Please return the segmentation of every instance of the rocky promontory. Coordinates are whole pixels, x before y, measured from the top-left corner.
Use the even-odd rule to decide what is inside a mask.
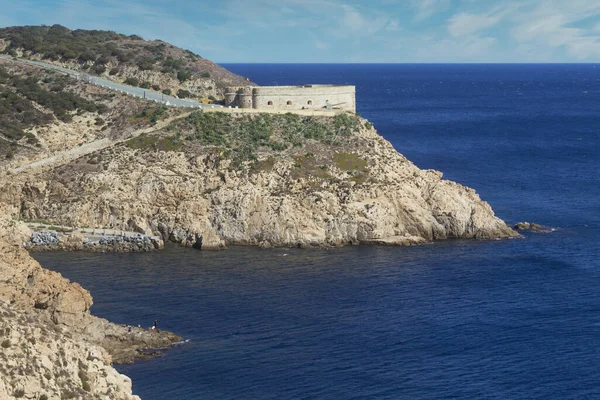
[[[180,337],[169,332],[136,328],[114,324],[90,314],[92,296],[79,285],[64,278],[59,274],[42,268],[23,247],[22,243],[29,233],[29,228],[6,217],[15,211],[0,205],[0,276],[0,398],[58,399],[63,398],[88,398],[135,399],[131,392],[131,381],[113,369],[110,364],[128,362],[152,356],[152,350],[162,348],[181,341]]]
[[[303,247],[360,244],[410,245],[451,238],[493,239],[514,237],[519,235],[495,216],[489,204],[481,200],[474,190],[444,179],[441,172],[420,169],[399,153],[363,118],[345,114],[335,117],[300,117],[292,115],[250,115],[194,113],[188,117],[177,120],[155,134],[136,138],[45,172],[29,175],[14,191],[13,202],[21,205],[20,217],[30,219],[43,218],[58,224],[99,226],[159,235],[166,241],[190,244],[190,238],[200,237],[204,248],[222,248],[228,245],[283,246]]]

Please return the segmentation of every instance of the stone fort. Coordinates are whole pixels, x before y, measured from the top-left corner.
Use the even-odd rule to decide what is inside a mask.
[[[286,110],[338,110],[356,112],[355,95],[355,86],[347,85],[312,84],[298,86],[228,87],[225,94],[225,106],[259,109]]]

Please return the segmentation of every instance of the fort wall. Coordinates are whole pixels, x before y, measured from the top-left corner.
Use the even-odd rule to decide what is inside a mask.
[[[281,114],[292,113],[297,115],[310,116],[321,116],[332,117],[340,113],[344,113],[346,111],[338,110],[327,110],[323,109],[319,110],[315,109],[303,109],[292,110],[266,109],[244,108],[201,108],[200,112],[217,113],[242,114],[258,114],[262,113],[273,114]]]
[[[301,86],[277,86],[255,87],[228,87],[225,96],[225,106],[236,106],[240,108],[251,108],[263,110],[323,110],[328,108],[356,112],[355,95],[355,87],[350,85],[305,85]]]

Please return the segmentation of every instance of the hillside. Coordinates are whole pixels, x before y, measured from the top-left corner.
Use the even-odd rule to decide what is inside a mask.
[[[398,152],[365,120],[353,114],[339,114],[334,117],[208,112],[189,112],[136,99],[13,60],[0,60],[0,95],[4,98],[2,139],[11,145],[5,146],[4,171],[7,190],[2,196],[10,205],[19,205],[19,218],[43,220],[59,225],[100,227],[162,236],[164,240],[183,242],[197,234],[203,237],[204,247],[220,248],[232,244],[271,246],[334,246],[359,243],[410,244],[445,238],[491,238],[516,236],[471,189],[443,179],[440,172],[420,170]]]
[[[163,107],[152,103],[134,99],[124,94],[112,92],[100,87],[89,85],[63,74],[23,63],[0,59],[0,159],[19,164],[19,159],[32,161],[36,158],[98,140],[125,137],[139,129],[149,128],[164,119],[180,114],[182,109]]]
[[[71,30],[58,24],[51,26],[34,26],[12,27],[0,29],[0,52],[10,55],[45,61],[91,74],[105,77],[119,82],[176,95],[187,97],[222,99],[226,86],[247,84],[251,82],[226,70],[218,65],[191,52],[158,40],[146,41],[135,35],[128,36],[109,31],[89,30]]]

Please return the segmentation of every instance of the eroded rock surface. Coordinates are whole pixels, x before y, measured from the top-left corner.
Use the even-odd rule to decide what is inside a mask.
[[[190,238],[200,235],[204,248],[221,248],[227,245],[288,246],[323,246],[368,243],[408,245],[449,238],[466,238],[485,239],[514,237],[519,235],[495,216],[489,204],[481,200],[474,190],[444,179],[441,172],[420,169],[395,150],[390,143],[365,124],[359,131],[333,146],[309,141],[300,149],[291,148],[281,152],[261,151],[253,165],[236,166],[221,147],[211,146],[197,148],[185,147],[169,151],[154,151],[119,145],[93,156],[99,168],[89,169],[84,158],[47,173],[31,176],[17,188],[15,202],[21,204],[21,216],[25,218],[45,218],[60,224],[110,227],[161,235],[164,239],[191,245]]]
[[[51,399],[76,398],[137,399],[131,392],[131,381],[111,367],[112,362],[130,362],[138,358],[147,358],[151,354],[140,350],[162,348],[182,339],[174,334],[117,325],[91,315],[89,311],[92,304],[92,298],[88,291],[64,278],[60,274],[44,269],[31,257],[21,244],[30,233],[25,226],[5,217],[15,211],[0,204],[0,291],[0,399],[11,398]]]
[[[23,312],[7,303],[0,300],[0,399],[62,399],[66,398],[79,399],[101,398],[121,400],[140,399],[132,393],[131,379],[118,373],[111,365],[111,356],[101,347],[72,337],[66,329],[47,320],[41,315]]]

